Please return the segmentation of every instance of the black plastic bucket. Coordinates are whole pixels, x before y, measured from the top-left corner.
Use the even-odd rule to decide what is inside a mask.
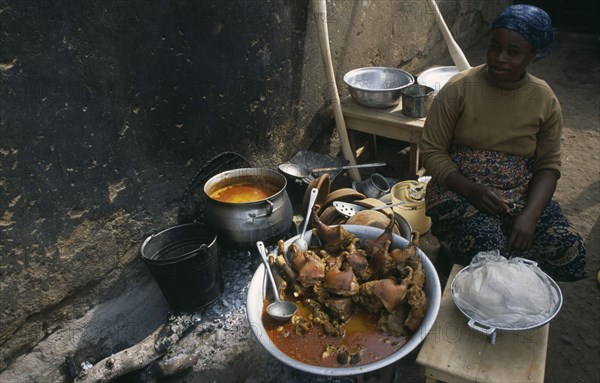
[[[195,311],[217,300],[222,294],[224,285],[219,262],[217,236],[214,230],[202,224],[191,223],[175,226],[148,237],[141,246],[141,256],[153,276],[171,308],[177,311]]]

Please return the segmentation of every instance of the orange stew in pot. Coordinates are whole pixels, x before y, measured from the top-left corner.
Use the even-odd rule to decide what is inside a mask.
[[[251,183],[241,183],[223,187],[210,194],[210,198],[223,202],[236,203],[245,203],[259,201],[267,198],[278,192],[268,185]]]

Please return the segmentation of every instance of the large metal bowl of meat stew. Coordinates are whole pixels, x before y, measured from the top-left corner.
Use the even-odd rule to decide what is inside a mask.
[[[363,374],[383,368],[403,358],[416,348],[425,338],[432,328],[439,311],[441,296],[441,289],[438,275],[432,263],[422,251],[418,248],[417,253],[422,263],[426,278],[423,290],[428,300],[426,312],[420,326],[405,344],[396,352],[386,357],[365,365],[334,367],[322,367],[301,362],[280,351],[270,338],[262,320],[264,302],[263,297],[271,295],[270,289],[265,282],[265,269],[262,264],[257,269],[251,281],[247,296],[247,313],[250,326],[259,343],[273,356],[284,364],[304,372],[324,376],[347,376]],[[354,225],[342,225],[347,231],[361,239],[374,238],[382,234],[383,230],[373,227]],[[394,233],[390,248],[405,248],[409,245],[409,241]],[[309,230],[304,237],[311,244],[312,234]],[[286,243],[290,243],[289,239]],[[265,289],[269,289],[268,293]]]

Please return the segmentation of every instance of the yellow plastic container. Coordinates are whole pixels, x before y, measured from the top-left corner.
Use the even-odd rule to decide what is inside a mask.
[[[410,180],[397,183],[391,188],[391,202],[394,203],[404,201],[404,204],[393,207],[394,212],[400,215],[409,222],[413,230],[419,232],[419,234],[424,234],[428,232],[431,226],[431,219],[425,215],[425,192],[427,183]]]

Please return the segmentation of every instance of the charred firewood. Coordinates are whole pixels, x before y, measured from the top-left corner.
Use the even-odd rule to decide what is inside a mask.
[[[143,370],[136,381],[136,383],[153,383],[157,382],[162,378],[176,375],[182,373],[191,368],[197,363],[199,356],[197,355],[190,355],[184,354],[182,355],[175,355],[171,357],[166,357],[162,359],[154,361]]]
[[[67,367],[68,372],[71,379],[75,379],[79,374],[81,369],[80,368],[75,361],[73,357],[74,356],[66,356],[65,359],[65,363]]]
[[[107,382],[130,372],[141,369],[163,356],[194,324],[191,314],[183,314],[174,318],[161,326],[151,334],[139,343],[129,348],[112,355],[98,362],[90,368],[81,370],[78,375],[74,380],[75,383],[102,382]]]

